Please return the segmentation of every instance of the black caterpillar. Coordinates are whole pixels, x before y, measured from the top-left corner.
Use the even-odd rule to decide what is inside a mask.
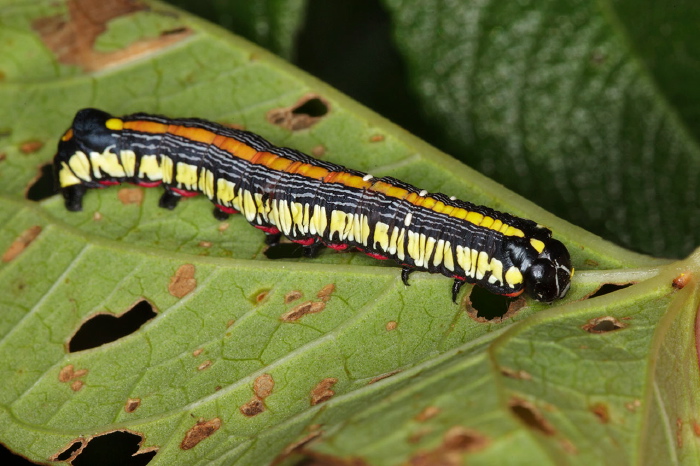
[[[258,135],[198,119],[172,119],[142,113],[116,118],[95,108],[78,111],[71,128],[61,137],[53,166],[68,210],[77,211],[82,209],[82,198],[87,189],[128,182],[148,187],[162,185],[165,189],[159,205],[172,210],[180,198],[203,193],[215,204],[215,215],[221,219],[239,211],[254,226],[266,232],[273,243],[282,234],[313,252],[320,244],[339,250],[354,247],[377,259],[392,259],[402,265],[402,278],[406,285],[410,271],[421,270],[453,277],[452,297],[454,302],[464,282],[477,284],[498,295],[517,296],[526,290],[532,298],[546,303],[562,297],[568,292],[573,271],[568,251],[562,243],[552,238],[550,230],[531,221],[459,200],[440,193],[430,193],[390,177],[375,178],[368,174],[318,160],[290,148],[276,147]]]

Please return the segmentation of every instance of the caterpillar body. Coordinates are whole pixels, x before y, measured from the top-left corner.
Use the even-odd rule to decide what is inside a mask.
[[[282,234],[311,252],[322,245],[341,250],[354,247],[377,259],[391,259],[402,265],[402,280],[408,285],[408,274],[416,269],[453,277],[452,297],[454,302],[463,283],[477,284],[496,294],[518,297],[524,290],[534,299],[547,302],[563,297],[568,291],[573,270],[568,251],[562,243],[553,238],[550,230],[534,222],[437,193],[430,193],[390,177],[376,178],[369,174],[315,159],[296,150],[275,146],[256,134],[197,119],[173,119],[140,113],[117,118],[97,109],[83,109],[77,113],[71,126],[60,140],[54,162],[54,171],[68,211],[80,211],[85,190],[127,182],[147,187],[162,185],[165,189],[159,203],[161,207],[172,209],[182,197],[204,194],[215,204],[214,214],[221,219],[233,213],[242,213],[249,223],[267,233],[272,243]]]

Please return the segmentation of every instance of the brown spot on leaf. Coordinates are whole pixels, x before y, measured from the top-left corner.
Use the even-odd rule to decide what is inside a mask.
[[[191,292],[196,288],[197,283],[194,277],[195,273],[195,267],[191,264],[184,264],[179,267],[171,278],[168,289],[170,294],[178,298],[182,298]]]
[[[35,240],[42,230],[41,226],[36,225],[29,228],[20,234],[18,238],[15,239],[2,256],[2,262],[9,262],[13,260],[18,256]]]
[[[301,439],[292,443],[288,444],[276,458],[272,461],[271,466],[279,465],[285,459],[292,454],[300,450],[309,444],[314,440],[322,435],[322,431],[316,431],[308,434]]]
[[[227,222],[222,222],[217,228],[219,232],[223,232],[227,230],[229,228],[230,224]]]
[[[256,303],[259,303],[265,300],[269,293],[269,290],[265,290],[265,291],[260,292],[255,298]]]
[[[103,218],[102,214],[100,212],[96,211],[95,211],[92,218],[93,221],[101,221]]]
[[[235,324],[235,319],[231,319],[227,321],[226,326],[227,329],[231,327],[231,326]]]
[[[289,292],[284,296],[284,304],[288,304],[302,297],[303,293],[297,290],[293,290]]]
[[[606,404],[601,402],[595,404],[590,407],[591,412],[598,418],[600,422],[605,424],[609,422],[610,418],[608,407]]]
[[[420,442],[426,435],[430,434],[435,430],[432,428],[420,428],[410,434],[407,440],[410,444],[416,444]]]
[[[256,396],[262,400],[263,400],[271,394],[274,387],[274,380],[270,374],[263,374],[255,379],[253,389]]]
[[[311,406],[316,405],[322,402],[326,401],[335,395],[335,392],[331,388],[338,382],[338,378],[325,378],[311,390]]]
[[[268,122],[292,131],[296,131],[308,128],[320,121],[328,112],[330,107],[328,101],[315,94],[309,94],[302,97],[297,103],[290,107],[273,109],[267,113],[267,118]]]
[[[676,440],[678,448],[682,448],[683,446],[683,436],[682,432],[683,428],[683,422],[680,418],[676,418]]]
[[[472,452],[480,450],[486,447],[489,442],[484,435],[476,431],[459,426],[454,426],[447,431],[444,437],[443,444],[445,448],[463,452]]]
[[[325,156],[326,148],[324,145],[316,145],[318,146],[314,146],[311,150],[311,153],[314,157],[319,158],[323,157],[324,154]]]
[[[63,383],[71,381],[87,375],[88,371],[87,369],[81,369],[76,371],[73,365],[69,364],[61,369],[59,372],[59,382]]]
[[[523,370],[516,371],[512,369],[505,367],[501,367],[501,374],[507,377],[515,379],[526,380],[532,380],[532,375],[527,372]]]
[[[385,137],[386,136],[379,134],[375,134],[377,135],[372,135],[369,140],[374,143],[375,142],[380,142],[384,141]]]
[[[75,392],[81,390],[84,385],[84,382],[80,380],[76,380],[71,383],[70,388]]]
[[[560,444],[565,451],[570,454],[577,454],[578,450],[575,446],[570,440],[566,439],[560,439]]]
[[[247,417],[252,417],[257,415],[265,411],[265,406],[263,401],[256,397],[255,397],[240,407],[239,409],[242,414]]]
[[[144,191],[139,188],[122,188],[118,190],[117,196],[120,202],[125,205],[134,204],[141,205],[143,201],[144,197]]]
[[[212,365],[212,361],[210,360],[206,360],[197,367],[197,370],[200,371],[204,370],[208,368]]]
[[[289,311],[285,313],[280,316],[280,320],[284,322],[290,322],[295,321],[301,318],[306,315],[321,312],[326,306],[325,302],[316,302],[308,301],[294,307]]]
[[[7,157],[6,153],[2,152],[0,152],[0,162],[5,161]]]
[[[187,431],[180,445],[181,450],[188,450],[195,447],[199,443],[212,435],[221,427],[221,421],[218,417],[207,421],[203,419],[198,420],[196,424]]]
[[[20,144],[19,148],[22,153],[26,154],[30,154],[36,152],[42,148],[44,144],[41,141],[33,140],[31,141],[27,141]]]
[[[414,419],[419,422],[424,422],[436,416],[441,412],[440,408],[433,406],[428,406],[422,410]]]
[[[59,63],[78,66],[87,71],[98,71],[109,67],[127,63],[158,51],[182,40],[191,33],[187,28],[180,28],[179,32],[166,31],[158,37],[141,39],[120,50],[109,52],[98,52],[93,49],[96,38],[106,30],[107,25],[112,19],[146,9],[149,7],[137,0],[115,0],[107,2],[98,2],[91,0],[67,0],[68,16],[60,15],[36,19],[32,26],[38,33],[44,43],[55,55]]]
[[[530,402],[517,398],[513,398],[510,402],[511,411],[524,423],[529,427],[549,436],[555,435],[556,431],[552,424],[547,419],[543,417],[539,410]]]
[[[213,243],[208,241],[200,241],[199,244],[200,247],[204,248],[208,248],[212,247]]]
[[[203,348],[199,348],[195,350],[192,352],[193,357],[197,357],[203,353]]]
[[[588,323],[582,326],[582,329],[590,333],[597,334],[607,333],[613,331],[619,330],[624,328],[627,326],[616,318],[609,316],[605,316],[603,317],[599,317],[589,320]]]
[[[62,368],[59,372],[59,377],[58,375],[59,382],[64,383],[72,379],[73,377],[74,370],[74,366],[71,364]]]
[[[334,286],[336,285],[331,283],[326,285],[317,293],[317,297],[320,299],[324,302],[328,302],[335,291],[336,287]]]
[[[396,374],[401,372],[401,370],[396,370],[383,374],[382,374],[378,376],[371,379],[368,383],[369,384],[373,384],[379,381],[392,376]]]
[[[640,407],[641,407],[641,401],[642,400],[636,399],[631,402],[625,403],[625,407],[630,411],[634,412],[635,411]]]
[[[677,289],[683,289],[690,281],[692,277],[692,274],[688,273],[681,273],[680,275],[673,279],[672,286]]]
[[[693,421],[693,425],[692,426],[694,435],[697,437],[700,437],[700,423],[697,421]]]
[[[391,331],[396,329],[398,324],[397,323],[396,321],[388,321],[385,327],[387,331]]]
[[[124,411],[127,413],[132,413],[140,406],[141,400],[138,398],[129,398],[126,403],[124,407]]]
[[[464,464],[463,455],[482,450],[487,447],[490,443],[487,437],[477,431],[460,426],[454,426],[447,431],[444,436],[441,445],[432,450],[425,452],[420,452],[410,458],[409,464],[413,466],[431,466],[435,465],[446,466],[456,466]]]

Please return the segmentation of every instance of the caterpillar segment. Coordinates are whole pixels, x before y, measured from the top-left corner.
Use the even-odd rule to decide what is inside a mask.
[[[83,109],[76,114],[73,123],[60,140],[54,162],[55,174],[68,211],[80,211],[86,190],[127,182],[146,187],[163,186],[164,192],[158,204],[172,210],[182,197],[204,194],[214,203],[214,214],[219,220],[239,212],[252,225],[267,233],[267,244],[275,244],[282,235],[303,246],[310,256],[322,244],[337,250],[356,248],[377,259],[394,261],[402,265],[401,278],[408,285],[409,274],[416,270],[442,274],[453,279],[452,297],[455,302],[463,283],[477,284],[496,294],[516,297],[524,292],[538,301],[549,302],[564,297],[569,288],[573,271],[568,251],[562,243],[553,238],[550,230],[531,221],[436,193],[431,193],[390,177],[376,178],[369,174],[318,160],[290,148],[276,147],[258,135],[198,119],[170,119],[157,115],[135,114],[117,118],[97,109]]]

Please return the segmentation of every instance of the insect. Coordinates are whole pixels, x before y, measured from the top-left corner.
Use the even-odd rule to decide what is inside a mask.
[[[172,210],[181,198],[204,194],[215,204],[215,217],[223,219],[234,213],[241,213],[251,224],[267,233],[268,243],[276,243],[281,234],[305,247],[310,256],[321,245],[338,250],[355,248],[377,259],[391,259],[402,265],[402,280],[407,286],[409,274],[415,270],[439,273],[454,279],[452,298],[454,302],[464,282],[477,284],[496,294],[514,297],[526,291],[534,299],[547,303],[563,297],[569,289],[573,271],[568,251],[561,242],[553,238],[550,230],[534,222],[437,193],[430,193],[390,177],[376,178],[369,174],[315,159],[296,150],[275,146],[258,135],[199,119],[173,119],[140,113],[117,118],[97,109],[82,109],[76,115],[72,125],[61,138],[54,161],[55,174],[68,211],[82,210],[82,199],[87,190],[128,182],[146,187],[163,186],[164,192],[158,204]]]

